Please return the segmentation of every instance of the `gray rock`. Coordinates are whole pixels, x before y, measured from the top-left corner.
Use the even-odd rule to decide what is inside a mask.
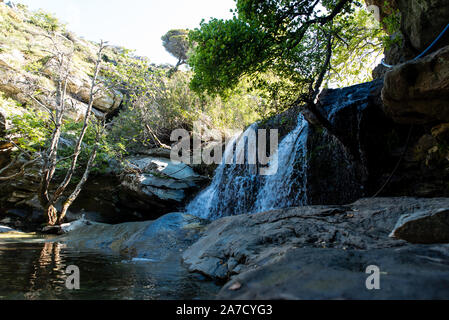
[[[172,161],[166,158],[147,156],[140,156],[138,157],[132,157],[128,159],[129,164],[126,169],[129,173],[124,175],[122,182],[122,186],[123,192],[136,196],[143,202],[155,204],[156,203],[160,206],[169,206],[178,205],[185,200],[187,194],[199,188],[199,182],[203,181],[206,179],[198,174],[190,167],[180,162]]]
[[[449,243],[449,206],[433,210],[424,210],[401,216],[389,237],[405,240],[412,243],[432,244],[433,243]]]
[[[365,251],[353,250],[303,248],[296,248],[289,251],[276,262],[263,267],[255,268],[235,277],[225,285],[219,293],[217,299],[242,299],[246,300],[271,299],[277,300],[282,299],[330,299],[334,300],[347,299],[380,300],[385,299],[447,299],[449,295],[449,246],[443,245],[430,247],[417,245],[398,248],[377,249]],[[380,270],[380,290],[368,290],[365,283],[370,274],[366,274],[366,268],[371,265],[377,265]],[[235,283],[242,285],[238,290],[230,290]]]
[[[447,106],[447,98],[449,91],[449,65],[447,61],[449,58],[449,45],[436,52],[416,61],[411,61],[400,65],[386,74],[384,87],[382,91],[382,97],[385,112],[395,121],[399,123],[410,124],[424,124],[438,122],[449,122],[449,112]]]
[[[199,240],[184,252],[183,261],[190,271],[199,273],[213,279],[230,280],[221,291],[219,298],[256,299],[362,299],[447,298],[449,294],[449,286],[445,280],[449,274],[449,246],[444,244],[431,246],[413,245],[401,240],[392,240],[389,235],[404,214],[434,216],[442,215],[442,208],[449,208],[449,198],[428,199],[406,198],[375,198],[360,200],[353,204],[345,206],[316,206],[282,209],[257,214],[226,217],[215,221],[208,225]],[[379,266],[384,274],[383,290],[377,292],[369,291],[365,288],[366,267],[373,264]],[[243,285],[237,290],[229,290],[233,285],[237,282]],[[429,231],[433,225],[427,225]]]
[[[76,228],[57,240],[67,242],[76,247],[99,250],[127,255],[131,258],[141,258],[158,260],[167,259],[176,256],[179,260],[180,252],[184,250],[198,238],[199,234],[203,227],[204,222],[199,218],[180,213],[170,213],[154,221],[127,223],[115,225],[100,224],[86,225],[78,225]]]

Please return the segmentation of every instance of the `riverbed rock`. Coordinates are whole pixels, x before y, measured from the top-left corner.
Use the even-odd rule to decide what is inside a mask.
[[[225,298],[274,299],[278,298],[309,299],[332,298],[384,298],[393,297],[400,298],[429,295],[441,297],[441,293],[449,294],[448,287],[438,286],[438,290],[427,290],[426,293],[407,292],[397,286],[401,281],[405,281],[405,289],[413,287],[413,282],[400,274],[412,266],[417,268],[410,270],[416,277],[418,288],[429,281],[435,284],[442,274],[449,275],[449,246],[442,244],[436,244],[431,247],[413,245],[403,240],[394,240],[388,236],[402,215],[423,212],[429,215],[439,210],[449,210],[449,198],[429,199],[407,198],[375,198],[360,200],[348,206],[313,206],[276,210],[257,214],[226,217],[215,221],[207,226],[200,239],[183,253],[183,261],[190,271],[200,273],[211,278],[225,281],[232,279],[222,290],[221,297]],[[365,287],[365,268],[372,264],[380,266],[386,272],[395,274],[389,279],[386,292],[370,296]],[[243,286],[238,290],[228,290],[237,280]],[[429,231],[434,226],[428,226]]]
[[[205,222],[199,218],[181,213],[171,213],[153,221],[124,223],[118,225],[96,224],[80,226],[57,240],[63,242],[67,242],[76,247],[80,248],[101,250],[107,252],[124,254],[130,258],[137,258],[160,261],[174,255],[179,257],[182,252],[197,239],[201,230],[203,229]]]
[[[387,249],[377,249],[365,251],[359,250],[347,250],[300,248],[295,248],[289,251],[272,264],[249,271],[235,277],[222,288],[217,297],[218,299],[269,300],[361,300],[446,299],[449,293],[449,246],[445,245],[433,246],[421,246],[418,245]],[[378,266],[380,271],[380,290],[368,290],[366,286],[367,278],[371,275],[366,273],[367,267],[373,265]],[[236,282],[242,286],[237,290],[230,290]]]

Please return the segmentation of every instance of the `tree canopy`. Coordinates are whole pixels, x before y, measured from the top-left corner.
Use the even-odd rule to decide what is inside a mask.
[[[167,32],[161,39],[163,43],[164,48],[173,56],[178,59],[177,67],[187,62],[188,56],[187,56],[189,49],[189,40],[188,38],[189,30],[183,29],[174,29]]]
[[[380,50],[379,42],[373,41],[381,28],[366,28],[358,24],[367,22],[367,13],[364,17],[354,14],[361,5],[357,0],[298,0],[294,1],[282,0],[236,0],[236,8],[233,19],[227,20],[212,19],[208,22],[202,22],[200,27],[190,33],[190,40],[196,44],[195,49],[188,62],[195,74],[190,86],[196,91],[214,94],[225,94],[230,89],[235,88],[243,77],[251,77],[256,88],[264,87],[272,91],[276,97],[281,96],[291,102],[301,97],[310,102],[314,99],[329,71],[334,67],[334,73],[342,72],[342,66],[354,51],[358,53],[367,49]],[[275,75],[279,81],[268,81],[264,75],[268,72]]]
[[[190,41],[195,44],[195,48],[188,61],[194,72],[194,76],[191,82],[192,89],[199,93],[226,95],[240,84],[242,79],[249,78],[256,89],[265,89],[286,108],[294,105],[306,108],[313,118],[349,148],[343,137],[339,137],[328,119],[322,115],[315,103],[317,97],[324,84],[331,82],[339,82],[338,77],[349,74],[360,75],[363,68],[368,69],[367,61],[373,61],[373,55],[379,54],[382,50],[380,35],[382,31],[380,26],[369,25],[367,12],[362,10],[362,4],[355,0],[237,0],[233,18],[228,20],[213,19],[208,22],[203,21],[200,27],[189,33]]]

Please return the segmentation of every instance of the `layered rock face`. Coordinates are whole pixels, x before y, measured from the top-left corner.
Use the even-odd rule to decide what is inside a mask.
[[[168,154],[167,157],[143,156],[132,157],[127,160],[129,164],[122,175],[120,190],[120,196],[122,200],[128,207],[137,209],[144,212],[153,211],[152,217],[157,217],[162,212],[166,213],[180,208],[185,202],[189,195],[198,190],[208,179],[198,174],[189,166],[183,163],[170,160]]]
[[[210,224],[196,243],[184,252],[183,261],[191,272],[198,272],[211,278],[225,280],[232,279],[221,290],[219,298],[232,299],[391,299],[418,298],[445,298],[449,292],[447,278],[449,274],[449,247],[445,244],[423,246],[418,243],[448,243],[449,228],[447,222],[448,199],[379,198],[375,199],[363,199],[347,206],[314,206],[276,210],[252,215],[245,215],[223,218]],[[368,291],[365,286],[366,268],[371,265],[377,265],[382,272],[381,279],[381,290]],[[400,239],[405,239],[419,244],[412,244]]]
[[[449,96],[449,45],[419,60],[405,63],[398,66],[386,74],[382,97],[385,107],[386,114],[392,118],[395,122],[409,124],[424,124],[449,123],[449,110],[448,106]]]

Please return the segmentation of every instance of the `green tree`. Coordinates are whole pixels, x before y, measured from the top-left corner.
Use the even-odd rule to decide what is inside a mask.
[[[182,65],[187,63],[188,56],[188,52],[190,47],[189,44],[189,39],[188,35],[190,30],[182,29],[174,29],[167,32],[161,39],[163,43],[164,48],[173,56],[178,60],[177,65],[176,63],[175,70],[176,70]]]
[[[359,41],[353,41],[354,34],[344,31],[358,22],[353,18],[356,8],[362,5],[356,0],[318,0],[314,1],[304,0],[289,1],[285,0],[236,0],[237,8],[232,19],[228,20],[213,19],[207,23],[203,21],[200,28],[190,32],[190,40],[196,44],[195,49],[188,61],[194,72],[191,87],[197,92],[225,95],[240,84],[241,79],[250,77],[255,87],[273,91],[273,95],[281,96],[285,106],[297,105],[307,109],[314,119],[338,138],[350,149],[350,144],[344,141],[344,137],[339,137],[330,122],[321,113],[316,106],[315,101],[325,81],[329,79],[329,72],[332,67],[334,53],[338,54],[339,65],[348,56],[349,50],[343,50],[345,46],[360,48]],[[265,82],[262,75],[273,73],[279,80],[276,85]],[[354,155],[358,154],[356,150],[352,150]]]

